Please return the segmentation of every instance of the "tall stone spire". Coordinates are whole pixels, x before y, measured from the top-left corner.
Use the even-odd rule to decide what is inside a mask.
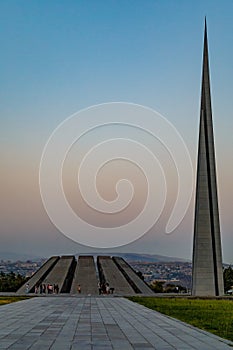
[[[219,218],[217,187],[214,139],[212,118],[210,84],[208,50],[207,29],[206,20],[205,18],[203,61],[201,96],[200,119],[199,139],[196,190],[195,213],[193,252],[193,266],[192,289],[192,295],[203,296],[216,296],[224,294],[221,240]]]

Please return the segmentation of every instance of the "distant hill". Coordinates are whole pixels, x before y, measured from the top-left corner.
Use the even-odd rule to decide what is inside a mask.
[[[126,261],[131,262],[176,262],[174,261],[181,262],[185,262],[190,261],[185,259],[175,257],[171,257],[154,254],[129,253],[110,252],[102,253],[96,253],[91,252],[83,254],[77,253],[76,256],[81,255],[94,255],[92,256],[102,255],[119,256],[125,259]],[[32,255],[27,253],[23,254],[12,252],[0,252],[0,260],[22,261],[31,260],[36,261],[47,257],[43,257]]]
[[[181,258],[164,256],[155,254],[151,254],[131,253],[120,253],[116,252],[112,253],[111,252],[107,253],[90,253],[90,255],[96,255],[94,256],[101,255],[119,256],[125,259],[126,261],[131,262],[177,262],[188,262],[191,260]],[[83,255],[87,255],[89,254],[85,254]],[[76,254],[79,255],[81,254]]]
[[[154,255],[150,254],[141,254],[129,253],[127,254],[122,254],[122,257],[126,260],[129,261],[148,262],[174,262],[178,261],[182,262],[186,262],[189,260],[181,258],[164,256],[155,254]],[[121,257],[121,254],[119,254],[120,255]]]
[[[14,262],[15,261],[24,261],[31,260],[35,261],[40,260],[43,258],[34,255],[26,254],[28,253],[23,254],[12,252],[0,252],[0,260],[9,260]]]

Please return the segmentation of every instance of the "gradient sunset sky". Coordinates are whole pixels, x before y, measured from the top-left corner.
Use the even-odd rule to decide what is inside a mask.
[[[177,128],[186,143],[192,158],[194,170],[196,166],[199,118],[204,19],[207,15],[213,115],[218,175],[220,216],[224,262],[233,263],[233,181],[233,114],[233,4],[232,0],[186,1],[151,0],[67,1],[0,1],[0,43],[1,47],[0,64],[1,82],[0,86],[1,148],[1,209],[0,214],[1,232],[0,252],[16,252],[46,257],[55,254],[66,254],[105,251],[83,246],[73,242],[60,233],[47,216],[41,200],[39,188],[39,165],[44,146],[51,133],[67,117],[84,108],[97,104],[114,101],[130,102],[150,107],[162,114]],[[173,256],[191,259],[192,248],[194,200],[193,198],[188,211],[180,226],[170,235],[164,234],[164,221],[166,217],[166,209],[162,219],[142,238],[126,246],[109,250],[113,252],[139,252]],[[67,195],[78,211],[80,202],[72,195],[74,191],[71,179],[75,180],[67,167],[66,178]],[[144,184],[140,184],[140,173],[135,180],[138,184],[137,202],[128,218],[140,209],[140,200],[144,201]],[[92,135],[75,149],[77,160],[88,150],[88,146],[98,135]],[[106,187],[102,189],[104,197],[112,201],[112,182],[105,183]],[[125,167],[122,162],[116,170],[125,177]],[[175,190],[171,184],[169,201],[172,203]],[[128,167],[127,173],[134,173],[135,169]],[[111,173],[106,172],[107,178],[111,177]],[[84,216],[89,213],[83,208]]]

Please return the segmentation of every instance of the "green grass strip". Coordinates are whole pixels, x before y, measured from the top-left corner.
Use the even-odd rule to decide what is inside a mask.
[[[3,305],[19,301],[27,299],[31,298],[30,297],[26,297],[16,296],[18,297],[12,296],[6,297],[2,296],[4,297],[0,297],[0,305]]]

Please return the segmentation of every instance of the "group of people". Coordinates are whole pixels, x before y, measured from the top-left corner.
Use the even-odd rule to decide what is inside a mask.
[[[37,294],[58,294],[59,292],[59,285],[57,284],[53,284],[53,285],[49,283],[47,284],[43,283],[40,284],[36,284],[34,289],[34,293]],[[114,290],[114,288],[110,286],[108,282],[104,283],[100,283],[99,281],[98,285],[99,295],[109,294],[113,294]],[[81,292],[81,286],[82,285],[78,284],[77,289],[78,294],[82,293]],[[26,293],[29,293],[30,289],[30,287],[28,283],[26,285]]]
[[[111,288],[108,282],[104,283],[100,283],[100,282],[98,283],[99,295],[106,294],[113,294],[114,290],[114,289],[112,286]]]
[[[36,284],[34,289],[34,293],[37,294],[58,294],[59,292],[59,286],[60,285],[56,284],[51,285],[53,284],[47,283],[49,284]],[[29,290],[30,288],[28,283],[26,286],[26,293],[29,293]]]

